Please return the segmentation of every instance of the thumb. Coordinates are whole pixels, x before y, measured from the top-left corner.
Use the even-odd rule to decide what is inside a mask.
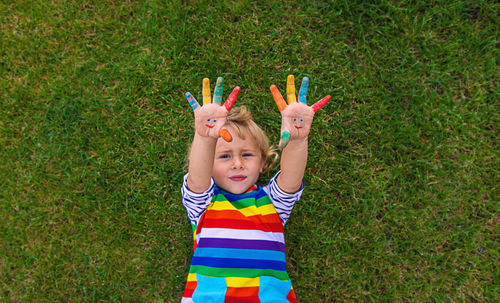
[[[286,147],[289,142],[291,135],[289,131],[285,129],[286,130],[283,130],[281,134],[281,138],[279,144],[279,149],[282,150]]]

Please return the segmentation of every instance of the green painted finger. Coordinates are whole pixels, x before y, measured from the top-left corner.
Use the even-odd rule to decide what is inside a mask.
[[[218,77],[217,79],[216,86],[214,90],[213,103],[217,104],[221,104],[222,100],[223,88],[223,79],[222,77]]]
[[[286,131],[283,131],[282,134],[279,144],[279,148],[282,149],[284,149],[287,145],[289,142],[291,136],[290,132]]]

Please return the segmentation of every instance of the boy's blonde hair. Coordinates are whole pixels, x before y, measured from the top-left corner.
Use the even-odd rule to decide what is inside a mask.
[[[268,137],[262,129],[254,122],[251,114],[244,105],[237,107],[233,107],[228,114],[226,124],[232,127],[236,131],[237,135],[243,139],[248,135],[252,136],[255,139],[261,153],[262,159],[266,160],[263,170],[264,172],[271,168],[274,165],[278,158],[278,154],[275,148],[270,145]]]

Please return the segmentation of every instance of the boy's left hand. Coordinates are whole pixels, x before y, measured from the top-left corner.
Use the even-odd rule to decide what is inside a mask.
[[[306,99],[309,82],[308,78],[304,76],[299,93],[299,101],[298,103],[295,93],[294,75],[289,75],[287,79],[287,96],[288,106],[279,91],[275,85],[271,85],[270,89],[274,99],[282,116],[281,139],[280,138],[279,148],[282,149],[287,145],[290,140],[306,138],[308,136],[315,113],[320,109],[332,98],[329,94],[311,106],[306,105]]]

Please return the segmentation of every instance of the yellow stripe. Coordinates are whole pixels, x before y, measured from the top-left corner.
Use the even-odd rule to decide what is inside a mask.
[[[249,278],[231,277],[227,277],[226,279],[227,287],[258,287],[259,285],[260,279],[259,277],[255,278]]]
[[[230,202],[226,201],[218,201],[214,203],[213,203],[211,208],[209,209],[216,210],[236,210],[240,211],[243,215],[247,216],[262,215],[266,215],[276,213],[276,211],[273,205],[272,204],[268,204],[260,207],[257,207],[254,205],[245,208],[239,209],[235,208]]]
[[[188,276],[187,281],[190,282],[197,281],[196,276],[196,274],[194,273],[189,273]]]

